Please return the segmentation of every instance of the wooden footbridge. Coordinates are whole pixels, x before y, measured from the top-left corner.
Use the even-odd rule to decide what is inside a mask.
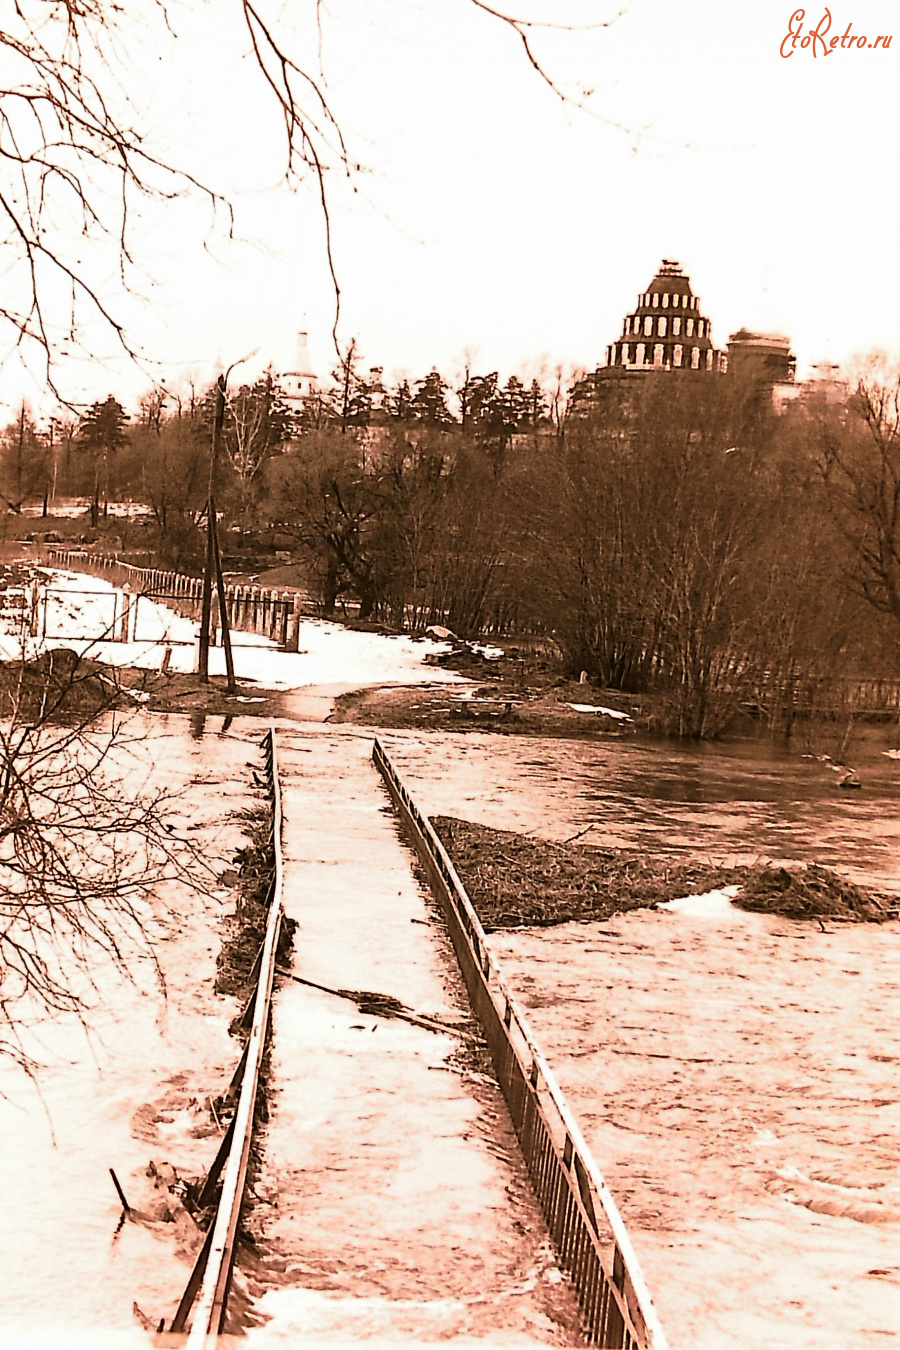
[[[543,1214],[559,1267],[568,1274],[580,1308],[584,1342],[624,1350],[665,1350],[666,1343],[621,1216],[523,1012],[509,990],[487,944],[485,934],[456,871],[428,820],[416,804],[382,744],[376,739],[372,757],[408,838],[416,849],[446,923],[471,1006],[480,1024],[535,1196]],[[189,1350],[212,1350],[225,1326],[254,1125],[262,1059],[270,1020],[280,926],[292,863],[282,855],[283,835],[290,836],[291,823],[285,824],[280,775],[281,751],[273,728],[263,742],[271,815],[271,870],[265,938],[256,963],[256,988],[244,1014],[250,1034],[233,1082],[236,1109],[200,1195],[203,1205],[221,1188],[216,1213],[178,1309],[156,1340],[159,1345],[186,1345]],[[376,1102],[367,1108],[367,1120],[379,1113]],[[378,829],[391,829],[381,815]]]

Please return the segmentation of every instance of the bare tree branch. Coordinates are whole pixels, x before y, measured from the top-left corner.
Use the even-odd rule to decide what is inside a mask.
[[[609,19],[582,24],[571,24],[539,20],[529,20],[505,13],[480,0],[469,0],[476,8],[505,24],[518,36],[528,61],[534,71],[560,101],[575,107],[616,130],[626,132],[630,129],[618,121],[606,117],[587,106],[583,98],[576,98],[566,92],[553,77],[537,56],[529,39],[529,32],[537,29],[574,32],[608,29],[626,14],[631,7],[631,0]]]
[[[98,0],[48,0],[38,5],[19,0],[0,32],[0,51],[4,80],[0,93],[0,163],[6,168],[0,200],[0,257],[6,264],[7,298],[0,310],[0,319],[13,331],[13,347],[38,347],[47,384],[58,395],[53,369],[63,343],[79,344],[92,318],[98,318],[128,356],[139,361],[140,353],[80,259],[71,260],[72,244],[113,243],[121,282],[129,288],[128,269],[136,266],[129,235],[135,199],[171,200],[187,191],[201,193],[215,211],[222,209],[232,223],[229,203],[189,172],[165,162],[148,149],[140,132],[129,126],[111,104],[112,75],[107,90],[91,72],[107,70],[117,9]],[[71,312],[68,333],[50,321],[60,280],[71,290]]]
[[[28,1030],[49,1015],[71,1014],[84,1022],[97,987],[97,969],[108,963],[121,977],[132,978],[134,959],[150,960],[156,970],[151,895],[164,879],[173,877],[195,885],[209,870],[190,843],[175,837],[169,818],[176,799],[163,789],[129,793],[123,789],[127,736],[122,718],[97,722],[98,714],[115,706],[118,693],[113,681],[99,676],[93,663],[68,650],[0,665],[3,718],[0,722],[0,1052],[29,1067]]]
[[[197,193],[210,205],[214,222],[224,210],[230,236],[233,224],[232,207],[222,195],[191,172],[151,149],[127,93],[122,38],[117,26],[124,12],[113,0],[10,0],[0,35],[0,243],[0,268],[6,279],[0,322],[12,335],[12,350],[38,351],[46,384],[60,397],[54,370],[67,344],[84,346],[96,320],[128,357],[140,362],[141,352],[90,263],[114,253],[120,285],[129,291],[140,260],[132,228],[143,205]],[[327,93],[323,62],[324,5],[316,0],[313,20],[318,44],[318,77],[292,55],[278,14],[266,14],[264,0],[239,0],[239,14],[255,69],[274,100],[282,128],[285,180],[293,186],[308,180],[314,187],[323,222],[325,256],[334,296],[333,333],[336,351],[341,299],[332,228],[333,176],[352,182],[359,171]],[[595,112],[560,86],[536,51],[532,39],[537,30],[577,31],[608,28],[627,12],[628,4],[608,19],[578,25],[524,18],[480,0],[469,0],[474,7],[511,30],[520,41],[529,65],[558,99],[623,132],[629,129]],[[163,0],[156,0],[146,13],[159,15],[167,33],[174,32]],[[68,295],[68,325],[60,321],[62,294]]]

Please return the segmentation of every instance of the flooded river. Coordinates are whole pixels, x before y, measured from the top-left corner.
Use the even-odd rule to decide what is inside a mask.
[[[803,925],[718,904],[688,906],[684,912],[635,912],[612,920],[494,935],[490,941],[531,1020],[628,1223],[660,1317],[674,1350],[746,1350],[771,1343],[787,1350],[838,1350],[900,1340],[900,926]],[[900,762],[874,745],[859,765],[863,789],[842,792],[827,762],[742,745],[695,750],[626,741],[588,744],[472,735],[461,744],[392,733],[384,740],[424,808],[559,840],[589,827],[585,840],[724,860],[764,859],[824,863],[882,891],[900,893]]]
[[[163,1315],[170,1319],[186,1282],[198,1237],[183,1214],[165,1214],[164,1197],[147,1174],[148,1165],[176,1162],[182,1174],[201,1174],[218,1139],[206,1102],[228,1082],[239,1054],[226,1029],[236,1004],[213,993],[219,924],[230,893],[214,879],[242,839],[238,813],[253,801],[246,762],[257,758],[258,723],[194,739],[187,718],[138,716],[128,721],[127,742],[112,758],[129,788],[151,790],[164,785],[177,796],[170,819],[174,832],[196,842],[212,873],[198,863],[198,889],[172,882],[157,896],[154,915],[161,980],[149,959],[138,956],[130,962],[134,982],[129,984],[98,960],[93,969],[95,989],[85,1031],[74,1019],[57,1018],[34,1029],[25,1044],[42,1065],[31,1082],[10,1061],[0,1059],[0,1164],[3,1170],[3,1221],[0,1225],[0,1343],[14,1348],[146,1350],[149,1339],[140,1315],[156,1326]],[[130,1204],[141,1213],[136,1221],[120,1225],[121,1211],[108,1168],[114,1168]]]
[[[862,789],[842,790],[830,762],[753,741],[692,746],[634,738],[580,741],[488,735],[447,736],[391,732],[384,735],[385,744],[429,813],[455,815],[497,828],[512,829],[559,841],[582,831],[585,843],[669,851],[722,862],[760,860],[810,862],[837,867],[858,882],[900,893],[900,760],[883,752],[892,745],[889,735],[858,751]]]
[[[881,1345],[900,1335],[900,925],[816,929],[721,908],[715,917],[648,913],[493,938],[624,1212],[673,1350],[776,1345],[798,1350]],[[173,1315],[189,1268],[195,1236],[158,1216],[148,1165],[176,1159],[184,1172],[201,1172],[213,1145],[206,1101],[228,1081],[237,1057],[226,1027],[234,1005],[212,992],[219,923],[229,892],[219,885],[160,896],[162,989],[149,963],[137,964],[133,986],[101,970],[91,1036],[61,1021],[40,1031],[43,1069],[34,1084],[0,1062],[0,1129],[6,1198],[0,1245],[4,1274],[0,1319],[4,1343],[17,1346],[147,1347],[147,1323]],[[731,860],[757,857],[826,863],[867,884],[900,893],[900,762],[874,747],[858,763],[863,789],[842,792],[827,762],[742,745],[693,750],[629,740],[573,741],[392,732],[383,739],[425,809],[560,840],[586,830],[585,839]],[[240,838],[238,812],[252,801],[246,761],[255,760],[259,723],[210,718],[199,740],[186,718],[144,719],[143,774],[183,789],[175,826],[196,838],[215,867],[226,865]],[[121,1227],[109,1166],[148,1221]],[[365,735],[349,728],[321,728],[322,736]]]

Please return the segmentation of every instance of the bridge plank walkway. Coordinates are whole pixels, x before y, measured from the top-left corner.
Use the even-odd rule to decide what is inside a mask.
[[[261,1305],[281,1331],[325,1341],[377,1337],[428,1342],[460,1337],[511,1344],[573,1344],[574,1305],[549,1256],[543,1229],[496,1087],[449,1061],[460,1040],[397,1020],[362,1014],[351,1001],[285,980],[275,1000],[270,1117],[256,1191],[268,1203],[256,1207],[253,1222],[262,1247],[284,1265],[285,1287],[269,1292]],[[411,869],[412,854],[401,841],[389,799],[371,762],[369,739],[324,731],[280,736],[284,812],[285,912],[297,921],[293,963],[295,974],[325,986],[390,994],[420,1012],[459,1019],[466,1005],[450,945]]]

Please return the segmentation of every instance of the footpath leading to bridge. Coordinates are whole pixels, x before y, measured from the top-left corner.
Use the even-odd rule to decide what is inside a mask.
[[[465,1037],[362,1012],[353,1001],[285,980],[274,1008],[270,1109],[253,1222],[268,1259],[284,1268],[284,1287],[269,1291],[260,1306],[274,1321],[252,1332],[247,1347],[286,1344],[286,1337],[343,1344],[361,1338],[431,1342],[459,1337],[500,1344],[575,1344],[576,1306],[551,1257],[544,1228],[498,1089],[461,1058]],[[458,1023],[467,1019],[467,1003],[449,940],[412,871],[386,792],[371,762],[371,739],[323,733],[279,735],[284,813],[284,910],[296,923],[294,974],[333,989],[367,990],[391,996],[422,1013]]]

